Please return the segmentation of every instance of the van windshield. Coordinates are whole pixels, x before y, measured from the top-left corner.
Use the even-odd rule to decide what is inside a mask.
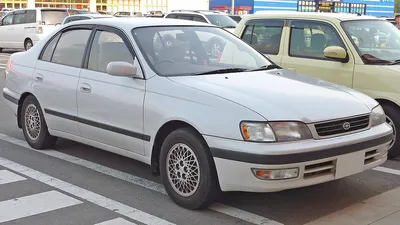
[[[66,16],[67,18],[68,14],[66,10],[43,10],[41,11],[42,19],[42,23],[43,21],[45,25],[54,25],[61,24],[65,18]]]

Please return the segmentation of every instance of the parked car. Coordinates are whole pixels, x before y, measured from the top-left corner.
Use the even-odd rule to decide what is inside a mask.
[[[1,19],[0,24],[0,53],[4,48],[11,49],[23,49],[28,50],[47,35],[56,29],[68,15],[77,14],[75,10],[68,9],[48,8],[39,8],[35,9],[18,9],[8,13],[8,14]]]
[[[0,11],[0,19],[4,17],[8,12],[6,11]]]
[[[80,15],[75,15],[67,16],[62,23],[62,25],[64,25],[70,22],[81,20],[92,19],[112,18],[114,17],[110,15],[92,14],[78,14]]]
[[[308,186],[349,176],[380,165],[386,161],[389,145],[392,140],[392,128],[386,122],[384,111],[377,101],[363,94],[348,88],[284,70],[232,34],[212,25],[182,20],[148,19],[113,19],[84,20],[66,24],[37,44],[30,51],[16,53],[11,56],[6,68],[6,86],[3,90],[3,96],[17,117],[17,124],[21,128],[29,145],[36,149],[53,148],[58,137],[67,138],[132,158],[151,165],[152,171],[161,175],[161,179],[170,197],[181,206],[191,209],[202,208],[213,202],[219,190],[228,191],[267,192]],[[227,44],[219,61],[213,61],[209,59],[199,33],[207,33],[224,40]],[[177,41],[167,49],[161,37],[173,33]]]
[[[112,15],[112,13],[111,12],[103,11],[97,11],[98,14],[105,15]]]
[[[400,55],[400,38],[398,30],[383,18],[334,13],[323,13],[269,12],[244,16],[235,31],[236,35],[259,51],[270,57],[275,62],[285,68],[303,74],[312,76],[355,89],[368,95],[380,102],[386,113],[388,123],[394,127],[394,139],[389,152],[390,159],[400,155],[400,142],[394,141],[400,138],[399,134],[400,126],[400,89],[398,85],[400,81],[400,67],[399,63]]]
[[[199,22],[211,24],[221,27],[230,32],[233,32],[237,24],[234,20],[230,18],[228,14],[217,11],[187,10],[173,10],[164,17],[167,19],[179,19]],[[211,37],[202,37],[208,39],[208,43],[206,49],[208,54],[215,59],[219,57],[226,43],[222,39],[218,39],[215,35]],[[171,36],[164,36],[166,42],[168,43],[174,40]]]
[[[134,12],[124,11],[120,11],[118,12],[117,12],[113,15],[116,17],[144,17],[142,13],[140,12]]]

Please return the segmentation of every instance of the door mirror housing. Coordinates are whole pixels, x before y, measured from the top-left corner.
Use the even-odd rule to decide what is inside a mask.
[[[343,62],[341,63],[346,63],[349,61],[349,57],[346,51],[343,47],[337,46],[331,46],[324,49],[324,56],[329,59],[334,59],[332,60]]]
[[[137,73],[137,67],[129,63],[125,62],[118,61],[116,62],[110,62],[107,66],[107,72],[109,75],[121,77],[135,77]]]

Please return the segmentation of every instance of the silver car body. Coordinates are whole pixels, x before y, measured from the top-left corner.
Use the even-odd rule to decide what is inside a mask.
[[[33,95],[38,99],[48,125],[50,134],[83,143],[138,160],[147,164],[152,164],[152,156],[157,135],[163,127],[183,122],[191,126],[201,134],[211,151],[215,164],[220,186],[223,191],[241,191],[264,192],[275,191],[306,186],[342,178],[380,165],[386,161],[388,145],[391,140],[392,128],[385,123],[342,135],[326,138],[319,137],[315,130],[315,123],[332,121],[370,114],[372,109],[378,105],[375,100],[354,90],[284,70],[278,69],[248,73],[221,74],[217,75],[166,77],[158,76],[147,63],[131,33],[132,28],[144,26],[167,26],[171,25],[212,26],[207,24],[181,20],[165,19],[113,19],[88,20],[69,23],[65,27],[81,24],[89,25],[93,24],[113,27],[125,32],[136,53],[138,72],[134,79],[126,77],[115,77],[81,68],[76,68],[37,60],[44,46],[57,31],[50,35],[26,52],[16,53],[11,56],[6,71],[6,86],[3,91],[4,96],[15,115],[19,116],[22,101],[27,94]],[[255,121],[301,121],[307,124],[313,135],[313,139],[292,142],[276,143],[245,142],[238,126],[242,120]],[[256,178],[250,169],[255,168],[274,169],[300,167],[298,178],[281,181],[267,181]]]

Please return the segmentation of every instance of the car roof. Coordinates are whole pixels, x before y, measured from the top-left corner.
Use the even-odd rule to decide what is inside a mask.
[[[307,12],[285,11],[273,11],[275,12],[267,11],[258,11],[254,14],[250,15],[246,15],[243,17],[248,18],[256,19],[269,18],[293,18],[316,19],[320,19],[335,20],[344,21],[353,20],[382,19],[377,17],[369,16],[363,16],[365,15],[360,16],[356,14],[346,13],[331,13],[311,12]]]
[[[143,17],[114,17],[112,18],[104,18],[93,20],[85,20],[75,21],[67,24],[68,26],[80,24],[92,24],[110,26],[114,27],[118,27],[126,30],[130,30],[134,28],[142,27],[173,26],[206,26],[215,27],[215,25],[205,23],[186,20],[169,19],[163,18],[154,18],[150,19]]]
[[[167,14],[170,14],[175,13],[180,14],[178,13],[185,14],[200,14],[211,15],[209,14],[218,15],[228,15],[228,14],[221,12],[209,10],[172,10],[172,11]]]
[[[79,14],[67,16],[66,18],[76,17],[80,17],[85,16],[93,18],[111,18],[114,16],[109,15],[93,14],[87,13],[89,14]]]

